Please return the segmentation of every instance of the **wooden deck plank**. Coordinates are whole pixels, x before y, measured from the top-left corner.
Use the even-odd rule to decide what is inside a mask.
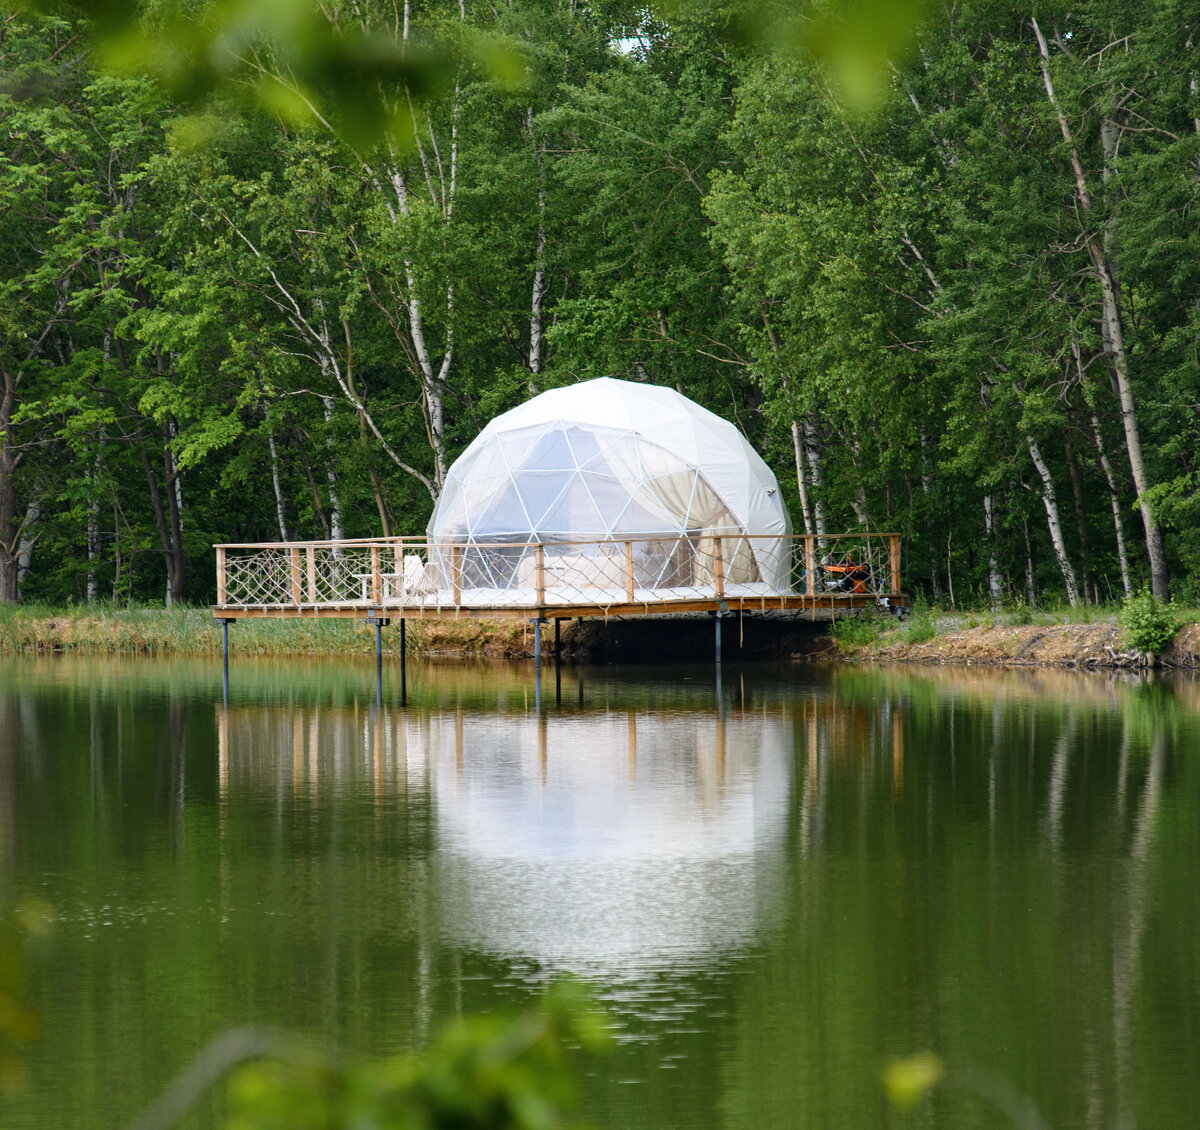
[[[877,603],[873,594],[827,594],[816,596],[800,594],[782,594],[770,597],[760,596],[679,599],[651,602],[625,602],[610,604],[560,604],[537,606],[466,606],[444,605],[440,607],[387,604],[352,604],[301,606],[255,606],[217,605],[212,607],[214,618],[221,619],[299,618],[303,619],[384,617],[392,619],[559,619],[637,617],[677,613],[725,611],[732,612],[808,611],[851,611]]]

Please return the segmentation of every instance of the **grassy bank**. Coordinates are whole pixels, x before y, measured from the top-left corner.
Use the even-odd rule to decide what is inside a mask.
[[[1142,666],[1147,654],[1159,655],[1167,665],[1200,667],[1200,609],[1171,607],[1170,616],[1179,626],[1167,647],[1142,649],[1130,638],[1128,609],[1110,606],[991,612],[949,611],[918,604],[903,622],[889,616],[867,615],[840,619],[830,626],[829,657],[915,662],[1079,666]],[[30,605],[0,605],[0,653],[205,657],[221,654],[222,630],[208,608],[139,608],[115,610],[108,606],[60,608]],[[372,657],[375,645],[374,629],[357,620],[245,619],[230,626],[229,640],[232,655]],[[533,654],[532,628],[524,619],[407,620],[407,652],[412,657],[519,658]],[[399,656],[399,627],[394,624],[383,631],[384,654],[390,658]],[[548,655],[551,641],[548,631],[542,641]]]
[[[840,620],[831,627],[831,643],[839,657],[918,662],[953,662],[1007,665],[1041,665],[1109,667],[1161,665],[1188,667],[1200,666],[1200,608],[1146,605],[1142,597],[1126,604],[1036,609],[1020,608],[993,612],[947,611],[918,603],[903,622],[887,616],[868,615]]]
[[[222,645],[221,627],[208,608],[153,608],[114,609],[106,606],[59,608],[31,605],[0,605],[0,653],[57,653],[170,656],[219,656]],[[244,619],[230,626],[229,638],[231,654],[300,655],[320,656],[349,655],[374,656],[375,631],[359,620]],[[515,658],[532,653],[531,630],[524,620],[408,620],[406,627],[408,653],[413,656],[458,655],[473,657]],[[382,632],[385,655],[398,655],[399,631],[394,625]]]

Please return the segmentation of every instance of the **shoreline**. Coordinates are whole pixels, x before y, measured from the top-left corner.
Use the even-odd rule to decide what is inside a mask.
[[[967,614],[935,614],[921,619],[914,634],[912,621],[886,629],[862,643],[846,637],[854,633],[800,631],[760,658],[996,667],[1047,667],[1093,669],[1200,668],[1200,623],[1184,622],[1162,655],[1143,655],[1125,644],[1115,615],[1089,623],[978,623]],[[208,608],[115,610],[24,608],[18,606],[0,610],[0,654],[215,656],[221,654],[221,631]],[[230,628],[230,655],[374,656],[375,632],[360,621],[246,620]],[[529,659],[534,654],[532,626],[524,619],[408,620],[407,624],[408,655],[415,659]],[[588,660],[595,629],[572,623],[563,626],[563,658]],[[399,632],[383,631],[383,655],[398,658]],[[553,656],[553,632],[543,630],[543,655]]]
[[[856,644],[830,639],[830,648],[825,657],[842,660],[964,666],[1077,668],[1090,670],[1147,669],[1195,669],[1200,666],[1200,623],[1186,622],[1180,626],[1171,644],[1159,655],[1141,653],[1125,644],[1115,616],[1093,623],[949,625],[943,629],[934,628],[930,638],[911,642],[902,639],[904,628],[892,629],[870,643]]]

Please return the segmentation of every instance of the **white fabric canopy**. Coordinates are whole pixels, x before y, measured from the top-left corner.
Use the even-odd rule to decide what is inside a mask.
[[[728,547],[727,577],[732,581],[765,581],[781,591],[786,588],[791,527],[774,475],[735,427],[670,388],[603,378],[545,392],[491,421],[452,466],[427,530],[432,543],[553,542],[688,537],[710,540],[717,535],[761,534],[771,539]]]

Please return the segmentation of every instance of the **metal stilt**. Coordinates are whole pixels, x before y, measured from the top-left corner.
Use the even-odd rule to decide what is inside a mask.
[[[402,706],[406,705],[407,699],[406,676],[406,619],[400,618],[400,700]]]
[[[382,706],[382,692],[383,688],[382,669],[382,629],[391,622],[386,618],[372,614],[367,617],[367,623],[375,628],[376,686],[376,700],[378,705]]]
[[[228,706],[229,694],[229,626],[231,621],[223,618],[222,623],[223,649],[223,705]]]
[[[540,712],[541,708],[541,649],[540,618],[535,618],[530,621],[534,628],[535,690],[535,709]]]
[[[728,614],[726,606],[722,605],[714,614],[715,682],[715,689],[718,712],[722,709],[723,694],[722,689],[722,619]]]
[[[561,706],[562,699],[561,684],[561,619],[556,617],[554,621],[555,631],[555,642],[554,653],[556,705]]]
[[[378,705],[382,706],[382,624],[379,620],[375,620],[375,630],[377,690],[376,700]]]

